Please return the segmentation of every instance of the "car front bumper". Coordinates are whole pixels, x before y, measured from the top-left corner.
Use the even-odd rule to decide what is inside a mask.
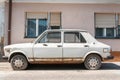
[[[108,56],[105,58],[103,59],[106,60],[115,59],[113,58],[115,57],[111,55],[109,56]]]
[[[6,56],[2,56],[3,61],[4,60],[8,60],[8,57]]]

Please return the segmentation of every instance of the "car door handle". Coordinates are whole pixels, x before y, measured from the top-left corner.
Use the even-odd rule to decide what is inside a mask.
[[[43,44],[43,46],[49,46],[47,44]]]
[[[84,47],[89,47],[89,45],[84,45]]]
[[[57,45],[57,47],[62,47],[62,45]]]

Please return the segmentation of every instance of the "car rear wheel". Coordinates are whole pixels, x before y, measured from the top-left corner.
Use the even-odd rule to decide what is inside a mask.
[[[87,69],[92,70],[96,70],[100,68],[101,66],[101,60],[100,56],[99,56],[95,54],[91,54],[93,55],[88,55],[86,59],[85,60],[84,64]]]
[[[28,64],[28,62],[26,58],[24,57],[26,56],[20,55],[16,55],[14,56],[13,56],[10,62],[11,62],[11,67],[12,65],[13,70],[23,70],[27,68]]]

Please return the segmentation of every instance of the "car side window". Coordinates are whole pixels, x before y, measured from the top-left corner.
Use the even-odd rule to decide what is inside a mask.
[[[82,34],[80,32],[80,43],[86,43],[86,41]]]
[[[64,32],[64,42],[67,43],[86,43],[86,41],[82,35],[78,32]]]
[[[40,43],[60,43],[61,41],[61,32],[49,32],[41,38]]]

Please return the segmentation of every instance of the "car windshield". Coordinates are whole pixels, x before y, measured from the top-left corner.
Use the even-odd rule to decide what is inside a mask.
[[[81,32],[81,33],[87,41],[89,43],[97,42],[97,40],[92,36],[88,33],[86,32]]]

